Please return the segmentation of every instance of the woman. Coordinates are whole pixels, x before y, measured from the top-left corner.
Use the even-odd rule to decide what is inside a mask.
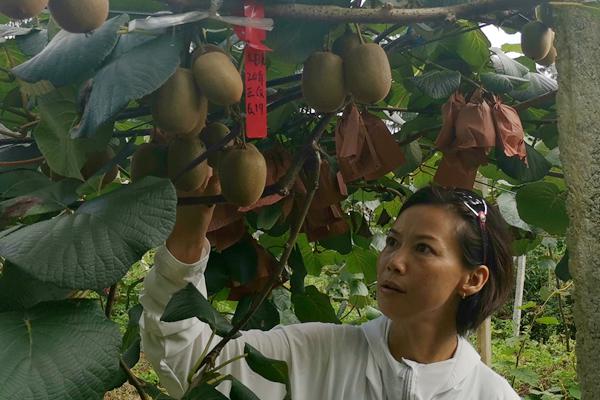
[[[510,291],[512,279],[512,259],[506,225],[497,211],[474,193],[429,187],[418,191],[405,202],[387,237],[386,245],[377,261],[379,307],[384,316],[359,326],[310,323],[275,328],[269,332],[247,331],[239,338],[228,343],[216,363],[219,364],[243,353],[244,343],[249,343],[268,357],[286,361],[290,372],[292,398],[296,400],[362,399],[369,400],[441,400],[452,399],[469,400],[520,399],[507,382],[481,362],[478,354],[464,337],[502,304]],[[187,387],[187,375],[200,356],[211,334],[210,327],[196,319],[170,323],[159,322],[170,296],[191,282],[206,296],[204,273],[210,248],[205,236],[213,208],[201,206],[179,207],[175,228],[164,246],[158,249],[154,267],[147,276],[141,301],[145,310],[141,320],[143,348],[160,377],[162,384],[172,396],[181,397]],[[283,385],[270,382],[251,371],[244,360],[228,364],[220,373],[233,375],[247,385],[263,400],[282,399],[286,393]],[[210,184],[207,195],[217,192],[216,185]],[[225,382],[218,388],[227,394],[229,388]]]

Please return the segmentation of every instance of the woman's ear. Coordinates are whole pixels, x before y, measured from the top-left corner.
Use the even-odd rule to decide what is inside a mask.
[[[465,280],[461,286],[461,295],[463,294],[468,297],[477,293],[484,287],[489,278],[489,268],[485,265],[479,265],[476,269],[469,271],[467,276]]]

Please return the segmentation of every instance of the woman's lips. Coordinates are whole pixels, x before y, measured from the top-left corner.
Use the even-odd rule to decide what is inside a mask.
[[[402,294],[406,293],[401,287],[396,284],[392,282],[387,281],[383,281],[379,286],[379,290],[384,293],[389,294]]]

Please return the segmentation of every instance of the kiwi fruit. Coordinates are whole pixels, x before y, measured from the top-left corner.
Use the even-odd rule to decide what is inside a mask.
[[[336,54],[345,59],[350,51],[361,44],[360,40],[357,34],[354,32],[347,26],[345,32],[339,37],[335,40],[332,46],[332,52]]]
[[[198,56],[193,63],[193,73],[196,84],[202,93],[213,103],[223,106],[231,105],[239,102],[243,92],[243,83],[240,74],[232,62],[228,55],[218,51],[211,51]]]
[[[51,13],[54,19],[60,27],[66,31],[73,33],[86,33],[94,30],[100,27],[106,20],[109,13],[109,0],[50,0],[48,6]]]
[[[218,122],[213,122],[215,123],[208,124],[201,132],[199,136],[207,148],[207,149],[217,144],[223,139],[230,133],[230,129],[225,125]],[[216,167],[218,163],[220,156],[221,150],[214,152],[208,156],[208,164],[212,167]],[[223,146],[223,148],[230,146],[234,142],[230,141]]]
[[[88,154],[86,162],[81,170],[82,177],[86,180],[93,176],[103,167],[115,157],[115,151],[110,147],[108,147],[104,150],[93,152]],[[118,166],[114,164],[108,172],[106,172],[102,181],[101,187],[103,187],[114,180],[118,173]]]
[[[199,46],[193,51],[192,56],[192,60],[194,61],[200,56],[207,53],[212,52],[219,52],[225,54],[226,54],[225,50],[219,46],[212,44],[204,44],[200,46]]]
[[[267,165],[264,157],[251,143],[234,147],[224,151],[219,162],[218,173],[220,181],[222,194],[228,202],[241,207],[245,207],[253,204],[260,199],[266,185],[267,171]]]
[[[135,182],[147,176],[152,176],[166,178],[167,176],[167,148],[166,146],[153,143],[145,143],[138,147],[132,157],[131,166],[131,180]]]
[[[194,191],[203,185],[208,175],[209,171],[206,160],[202,162],[176,180],[175,179],[181,171],[185,168],[194,160],[206,151],[204,143],[198,138],[194,136],[188,136],[186,137],[176,137],[169,143],[167,155],[167,165],[168,175],[178,190],[186,192]]]
[[[206,99],[197,92],[191,70],[183,68],[177,68],[175,72],[155,94],[152,109],[154,121],[159,128],[164,131],[175,135],[193,133],[193,129],[201,130],[198,125],[204,126],[208,105]]]
[[[536,63],[547,67],[555,63],[557,56],[557,52],[556,47],[552,46],[546,57],[536,61]]]
[[[346,91],[344,81],[344,72],[343,61],[341,57],[331,52],[320,51],[312,53],[304,64],[302,79],[302,92],[307,104],[316,110],[322,112],[333,112],[339,109],[343,105],[346,95]]]
[[[350,51],[344,61],[344,73],[346,86],[349,91],[357,102],[369,104],[378,102],[385,98],[391,87],[392,80],[390,64],[386,54],[382,47],[374,43],[361,44]]]
[[[523,26],[521,33],[521,47],[523,52],[526,56],[536,60],[540,60],[547,56],[553,46],[554,34],[553,30],[551,29],[541,21],[531,21]]]
[[[12,19],[18,20],[30,18],[37,16],[48,4],[48,0],[0,0],[0,12]]]

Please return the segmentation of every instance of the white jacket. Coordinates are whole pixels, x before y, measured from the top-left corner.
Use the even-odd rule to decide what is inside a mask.
[[[243,353],[244,343],[250,343],[267,357],[287,361],[290,373],[292,399],[297,400],[431,400],[509,400],[520,399],[506,381],[480,361],[479,355],[463,337],[459,338],[459,344],[453,359],[431,364],[420,364],[410,360],[396,361],[390,353],[387,344],[389,320],[383,316],[360,326],[311,323],[277,327],[267,332],[253,330],[244,332],[240,338],[229,342],[217,360],[217,365]],[[211,333],[210,327],[195,318],[171,323],[160,322],[160,317],[171,296],[191,282],[206,296],[206,287],[203,273],[208,262],[208,254],[194,264],[182,264],[163,246],[157,250],[154,268],[148,273],[140,300],[145,310],[140,321],[143,350],[159,375],[161,383],[173,397],[180,398],[186,390],[188,373],[199,357]],[[252,371],[243,359],[226,366],[221,372],[232,374],[256,393],[261,400],[281,400],[286,392],[284,386],[266,380]],[[218,387],[224,394],[229,394],[229,383],[225,382]],[[213,345],[220,339],[215,337]]]

